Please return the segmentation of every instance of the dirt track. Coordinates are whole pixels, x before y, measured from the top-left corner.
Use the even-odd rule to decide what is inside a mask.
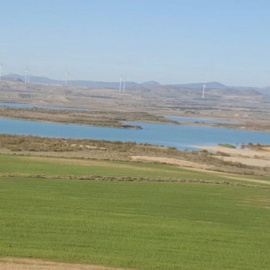
[[[28,259],[8,258],[0,258],[0,270],[124,270],[124,268],[113,268],[101,266],[90,265],[74,264],[62,263],[46,261],[34,259]]]

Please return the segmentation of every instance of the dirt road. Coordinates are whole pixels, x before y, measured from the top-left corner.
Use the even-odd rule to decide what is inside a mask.
[[[34,259],[30,259],[8,258],[0,258],[0,270],[126,270],[123,268],[113,268],[102,266],[88,265],[76,264],[60,263]]]

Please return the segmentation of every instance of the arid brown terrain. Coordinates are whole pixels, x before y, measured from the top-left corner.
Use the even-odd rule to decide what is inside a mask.
[[[35,109],[25,109],[19,108],[13,109],[1,108],[0,113],[0,117],[7,117],[59,122],[121,127],[121,121],[135,121],[170,122],[162,117],[165,116],[180,116],[215,119],[227,120],[239,123],[238,125],[227,125],[225,127],[250,130],[270,131],[269,119],[270,117],[270,96],[264,95],[254,91],[243,91],[228,89],[209,89],[206,93],[205,98],[202,99],[200,90],[182,88],[154,86],[144,87],[141,89],[128,89],[124,92],[120,92],[115,89],[96,89],[80,86],[24,84],[23,82],[9,81],[0,81],[0,101],[22,103],[43,106],[55,106],[72,108],[68,112],[54,111],[47,111]],[[216,124],[196,123],[196,125],[206,125],[223,127],[223,124]],[[88,111],[75,112],[71,110],[74,108],[86,109]]]

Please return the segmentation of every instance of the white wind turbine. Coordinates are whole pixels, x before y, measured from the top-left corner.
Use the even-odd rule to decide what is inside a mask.
[[[126,81],[127,77],[125,76],[123,76],[122,80],[123,88],[122,86],[122,91],[125,92],[126,88]]]
[[[28,70],[28,75],[27,82],[29,85],[30,81],[30,70]]]
[[[122,80],[123,82],[122,76],[120,76],[119,85],[119,92],[123,91],[122,90]]]
[[[202,96],[203,100],[205,97],[205,91],[206,85],[203,85]]]
[[[25,71],[25,84],[29,83],[28,82],[28,76],[29,72],[27,68]]]
[[[65,72],[65,85],[67,85],[68,79],[68,72]]]

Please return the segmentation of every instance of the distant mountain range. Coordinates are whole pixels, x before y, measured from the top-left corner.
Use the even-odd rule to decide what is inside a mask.
[[[82,86],[92,88],[97,88],[104,89],[102,88],[111,89],[119,89],[119,82],[108,82],[96,81],[76,80],[70,80],[66,83],[68,83],[68,85],[77,86]],[[44,77],[36,76],[31,76],[30,79],[30,83],[35,84],[57,85],[63,85],[65,82],[62,80],[56,80]],[[3,78],[1,79],[7,80],[11,80],[24,82],[25,80],[25,76],[23,76],[16,74],[9,74],[1,77]],[[141,89],[142,85],[138,83],[134,82],[126,82],[126,88],[131,89]]]
[[[179,90],[184,89],[197,90],[201,90],[205,84],[207,91],[214,90],[218,93],[225,92],[224,89],[228,93],[232,94],[234,90],[244,93],[254,95],[259,94],[263,94],[270,95],[270,87],[261,88],[257,87],[243,87],[227,86],[221,83],[217,82],[194,83],[184,84],[174,84],[164,85],[159,83],[155,81],[151,81],[140,83],[135,82],[131,81],[127,81],[125,85],[126,85],[126,89],[135,90],[140,90],[165,89],[163,90],[170,89]],[[78,86],[82,86],[90,88],[103,89],[119,89],[119,82],[106,82],[98,81],[76,80],[69,80],[67,85]],[[30,76],[30,83],[35,84],[58,85],[63,85],[65,81],[61,80],[56,80],[44,77],[36,76]],[[9,74],[1,77],[4,80],[10,80],[24,82],[25,77],[17,74]]]

